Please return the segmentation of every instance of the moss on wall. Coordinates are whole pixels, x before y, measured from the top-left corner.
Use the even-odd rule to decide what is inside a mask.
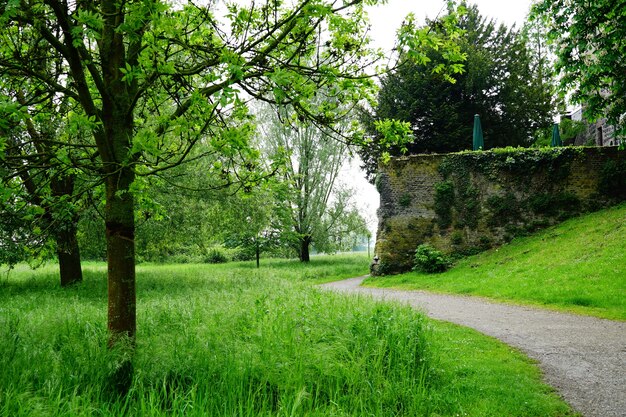
[[[464,152],[442,155],[419,155],[394,159],[381,167],[376,183],[381,196],[376,252],[380,260],[379,273],[401,272],[411,268],[415,248],[422,243],[428,243],[448,253],[469,254],[503,243],[517,236],[529,233],[585,211],[599,208],[626,199],[626,153],[613,148],[564,147],[539,149],[508,148],[474,152]]]

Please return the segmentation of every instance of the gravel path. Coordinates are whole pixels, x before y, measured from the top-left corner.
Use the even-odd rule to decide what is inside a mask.
[[[565,400],[586,417],[626,417],[626,323],[555,312],[533,308],[496,303],[478,297],[441,295],[418,291],[406,291],[359,287],[365,276],[322,285],[321,287],[341,292],[367,294],[375,298],[403,302],[422,310],[433,318],[447,321],[473,328],[519,349],[538,362],[544,372],[546,382],[556,388]]]

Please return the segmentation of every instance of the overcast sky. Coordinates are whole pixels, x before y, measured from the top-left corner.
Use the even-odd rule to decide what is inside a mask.
[[[372,26],[372,37],[376,46],[386,49],[392,48],[395,40],[395,33],[408,13],[414,13],[420,23],[426,18],[435,18],[439,13],[444,12],[446,3],[440,0],[389,0],[387,4],[369,8],[368,12]],[[494,18],[499,22],[511,26],[515,23],[519,28],[523,23],[530,8],[532,0],[470,0],[467,4],[476,4],[482,15]]]
[[[368,11],[372,27],[371,34],[373,41],[373,46],[379,47],[389,51],[393,48],[395,41],[395,34],[407,14],[413,12],[419,22],[423,23],[425,18],[434,18],[444,9],[446,2],[439,0],[389,0],[385,6],[370,7]],[[370,229],[375,234],[377,226],[376,210],[379,205],[379,195],[375,188],[365,180],[364,174],[358,167],[358,162],[353,161],[350,165],[345,167],[342,176],[350,186],[357,190],[357,204],[361,212],[369,222]],[[499,22],[511,27],[514,23],[519,29],[524,22],[532,4],[533,0],[472,0],[467,3],[477,5],[480,13],[484,16],[493,18]]]

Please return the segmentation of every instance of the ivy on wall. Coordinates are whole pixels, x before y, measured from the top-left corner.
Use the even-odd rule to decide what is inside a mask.
[[[376,184],[381,194],[380,221],[376,249],[380,262],[379,274],[400,272],[411,269],[416,248],[422,244],[428,244],[444,253],[463,256],[475,253],[503,243],[517,236],[528,234],[585,211],[594,210],[626,199],[626,154],[613,148],[564,147],[540,149],[509,148],[441,155],[417,155],[393,160],[382,166]]]
[[[619,161],[608,160],[604,163],[600,172],[599,191],[612,197],[621,199],[626,198],[626,161],[617,162]]]
[[[485,152],[466,151],[449,154],[445,158],[439,168],[440,173],[446,178],[455,173],[477,172],[493,180],[500,180],[501,173],[507,173],[513,177],[530,176],[545,169],[549,175],[560,179],[569,172],[569,168],[574,159],[585,157],[584,147],[565,147],[532,149],[507,147],[508,148],[496,148]]]
[[[454,186],[452,181],[446,180],[435,185],[435,199],[434,208],[437,218],[437,223],[440,229],[447,229],[452,223],[452,210],[454,206]]]
[[[516,148],[503,148],[482,152],[462,152],[446,155],[438,169],[444,181],[435,184],[434,209],[440,234],[451,228],[450,244],[453,252],[464,253],[471,249],[463,240],[459,230],[469,229],[475,231],[480,228],[491,230],[498,228],[503,230],[502,239],[509,240],[516,236],[522,235],[576,214],[584,209],[580,199],[574,194],[560,189],[559,183],[570,175],[571,166],[576,159],[585,157],[584,148],[566,147],[538,149]],[[607,188],[614,187],[616,182],[626,178],[626,163],[623,167],[607,165],[603,171]],[[494,191],[488,196],[489,183],[499,184],[503,192]],[[474,242],[472,246],[486,246],[487,242]],[[483,240],[488,239],[487,234],[482,231]]]

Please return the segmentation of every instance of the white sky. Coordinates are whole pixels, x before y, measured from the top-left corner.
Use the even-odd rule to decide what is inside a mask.
[[[368,12],[371,23],[371,37],[373,41],[373,46],[389,51],[393,48],[395,41],[395,34],[408,13],[413,12],[419,22],[423,23],[425,17],[434,18],[445,8],[445,1],[439,0],[389,0],[387,4],[369,8]],[[379,205],[379,195],[375,188],[365,180],[365,174],[359,168],[358,161],[353,161],[350,165],[345,167],[341,176],[344,181],[357,191],[357,205],[368,222],[371,230],[375,236],[377,226],[377,220],[376,211]],[[518,29],[524,22],[532,4],[532,0],[469,0],[468,4],[476,4],[480,13],[484,16],[492,18],[511,27],[514,23]]]

